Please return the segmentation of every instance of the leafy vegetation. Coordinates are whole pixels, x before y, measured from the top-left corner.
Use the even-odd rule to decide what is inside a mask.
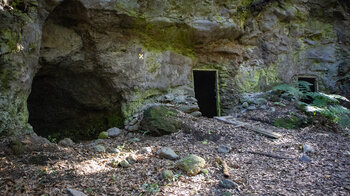
[[[341,128],[345,130],[350,128],[350,109],[346,108],[341,105],[341,101],[349,102],[349,100],[343,96],[332,94],[327,94],[320,92],[311,92],[311,87],[310,89],[311,84],[305,81],[300,81],[293,86],[288,84],[284,84],[274,87],[274,90],[280,91],[291,95],[301,100],[298,104],[303,106],[303,108],[306,112],[315,116],[318,115],[325,117],[330,120],[334,123],[338,124]],[[310,103],[305,103],[304,100],[311,100]]]
[[[147,193],[155,194],[159,192],[160,191],[160,187],[159,187],[158,183],[148,184],[144,183],[143,185],[142,183],[142,187],[146,192]]]

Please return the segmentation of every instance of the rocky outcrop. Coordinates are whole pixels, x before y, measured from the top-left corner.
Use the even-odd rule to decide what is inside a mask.
[[[159,105],[157,106],[152,106],[145,110],[143,116],[143,118],[140,124],[140,128],[145,131],[154,136],[160,136],[178,132],[179,131],[181,127],[181,123],[177,117],[178,113],[179,112],[171,108],[168,108],[164,106]]]
[[[221,112],[226,115],[239,101],[239,94],[265,90],[278,83],[290,83],[296,80],[298,76],[312,76],[317,78],[318,89],[349,96],[350,28],[349,5],[346,1],[322,0],[263,1],[241,0],[215,1],[173,0],[159,1],[155,0],[137,1],[114,0],[108,1],[72,0],[34,0],[21,3],[17,1],[1,1],[0,6],[0,55],[0,134],[20,134],[33,131],[27,120],[40,135],[49,135],[57,132],[96,137],[98,133],[111,127],[121,127],[126,124],[129,130],[138,129],[139,114],[144,105],[158,102],[172,104],[178,109],[196,116],[200,115],[197,101],[194,97],[191,69],[217,69],[219,74],[219,89]]]

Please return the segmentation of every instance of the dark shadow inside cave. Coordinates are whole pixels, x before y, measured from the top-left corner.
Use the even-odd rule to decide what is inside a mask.
[[[212,117],[217,116],[217,72],[215,71],[198,70],[194,70],[193,72],[194,82],[195,96],[198,101],[199,108],[202,115],[208,117]]]
[[[41,68],[35,76],[33,81],[31,93],[27,102],[29,114],[29,123],[33,126],[34,130],[37,134],[45,137],[50,136],[59,139],[65,137],[69,137],[78,140],[91,139],[96,138],[99,132],[104,131],[111,127],[121,127],[124,121],[121,109],[122,95],[112,86],[111,82],[106,80],[103,74],[100,70],[95,58],[94,51],[95,46],[90,36],[91,32],[91,26],[84,21],[82,19],[86,13],[85,8],[77,1],[65,1],[50,14],[43,27],[42,42],[39,63]]]

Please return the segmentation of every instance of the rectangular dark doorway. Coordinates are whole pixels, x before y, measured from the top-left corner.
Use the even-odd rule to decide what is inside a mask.
[[[298,82],[299,82],[303,81],[308,83],[310,84],[310,88],[308,92],[315,92],[317,91],[317,87],[316,78],[314,77],[298,77]],[[301,101],[309,104],[313,102],[313,99],[309,96],[305,96],[305,97],[301,99]],[[303,86],[303,85],[299,83],[299,89],[304,92],[302,93],[307,93],[307,92]]]
[[[217,71],[199,70],[194,70],[193,72],[194,84],[195,96],[198,101],[199,108],[202,115],[211,118],[218,115],[217,100]]]

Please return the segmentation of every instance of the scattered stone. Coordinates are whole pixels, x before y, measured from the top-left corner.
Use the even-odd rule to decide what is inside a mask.
[[[68,196],[88,196],[82,192],[72,189],[68,188],[67,190],[68,194]]]
[[[125,128],[128,132],[129,131],[133,132],[138,130],[139,128],[139,124],[134,124],[136,125],[129,126],[125,126]]]
[[[164,158],[174,160],[178,159],[179,157],[171,148],[167,147],[165,147],[161,148],[161,149],[157,151],[157,154],[162,158]]]
[[[152,153],[152,148],[150,147],[146,147],[142,148],[139,152],[141,154],[148,154]]]
[[[246,109],[250,111],[258,109],[255,107],[257,106],[251,105],[253,106],[250,106]]]
[[[126,160],[122,160],[119,164],[121,167],[126,168],[131,166],[130,163]]]
[[[96,139],[94,142],[94,144],[100,144],[104,143],[104,140],[102,139]]]
[[[275,107],[271,107],[270,110],[270,112],[274,113],[276,111]]]
[[[266,110],[267,108],[267,106],[265,105],[261,105],[259,108],[263,110]]]
[[[172,171],[170,170],[163,170],[161,176],[163,180],[171,181],[171,179],[172,179],[174,175]]]
[[[248,108],[249,106],[248,102],[244,102],[242,105],[243,108]]]
[[[287,106],[283,103],[279,102],[274,102],[274,105],[284,107],[285,107]]]
[[[121,130],[118,128],[111,128],[107,130],[108,136],[109,137],[116,137],[121,134]]]
[[[307,155],[303,155],[299,160],[299,161],[304,162],[311,162],[311,160]]]
[[[71,147],[75,144],[74,143],[70,138],[65,138],[61,140],[60,140],[58,144],[59,145],[65,147]]]
[[[107,151],[110,153],[120,153],[120,150],[117,148],[111,148]]]
[[[223,188],[230,189],[234,189],[238,187],[238,185],[233,181],[228,179],[224,179],[219,182],[219,186],[221,186]]]
[[[199,117],[202,116],[202,113],[199,111],[194,112],[191,113],[189,114],[195,117]]]
[[[98,137],[98,139],[107,139],[108,137],[108,133],[106,132],[101,132]]]
[[[267,104],[267,100],[264,98],[259,98],[254,102],[258,105],[266,105]]]
[[[223,153],[224,154],[229,153],[230,149],[230,147],[226,146],[219,146],[217,150],[218,150],[219,153]]]
[[[303,143],[302,149],[304,153],[313,153],[314,151],[314,150],[310,145],[304,144]]]
[[[188,175],[194,176],[196,175],[204,168],[205,164],[205,160],[202,158],[198,156],[194,155],[190,154],[192,155],[187,155],[187,156],[180,160],[176,163],[176,166],[181,169]]]
[[[39,136],[35,133],[32,133],[28,135],[24,134],[18,137],[14,136],[15,137],[10,137],[10,147],[15,154],[20,154],[26,152],[38,151],[42,151],[44,149],[49,150],[47,149],[55,150],[58,146],[52,143],[47,139],[43,137]]]
[[[136,159],[132,156],[131,155],[127,157],[126,160],[130,165],[132,165],[136,163]]]
[[[96,145],[95,147],[94,145],[94,150],[97,152],[105,152],[106,150],[104,146],[100,145]]]
[[[177,108],[177,109],[184,112],[185,113],[190,113],[198,111],[199,109],[198,105],[182,105]]]

